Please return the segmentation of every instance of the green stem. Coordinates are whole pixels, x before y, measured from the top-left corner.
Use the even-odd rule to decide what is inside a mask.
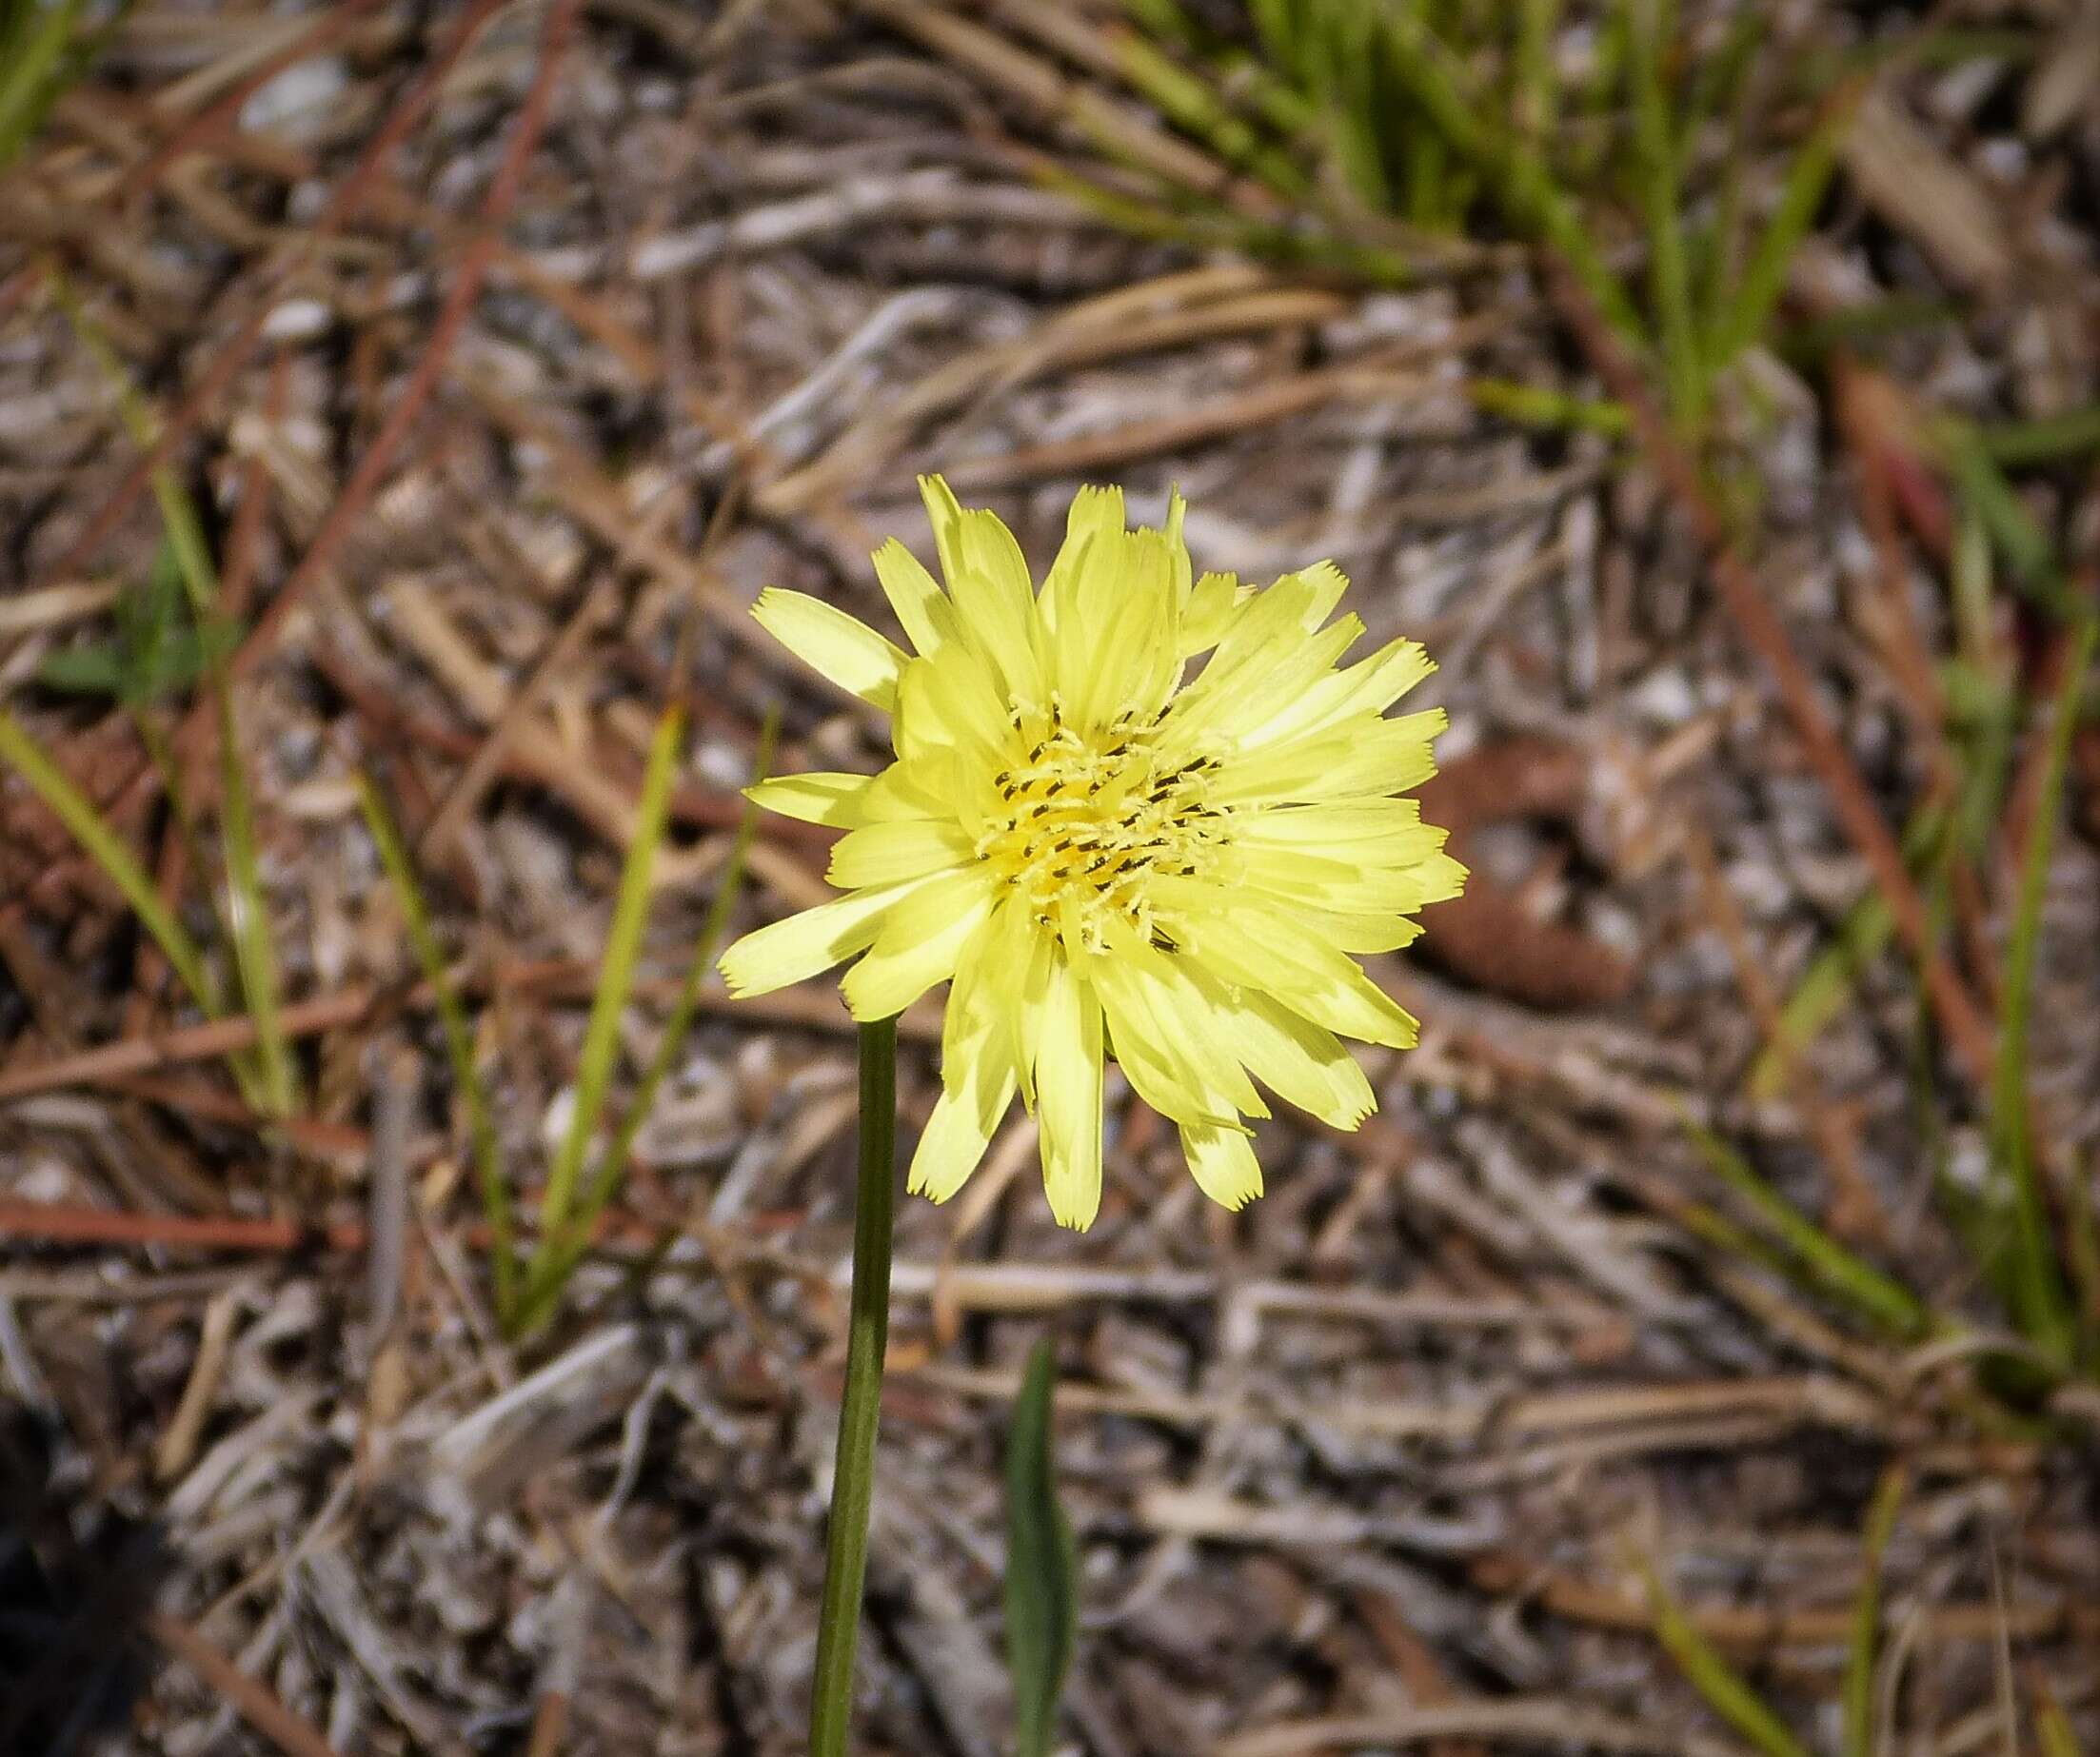
[[[839,1431],[813,1690],[809,1757],[843,1757],[848,1747],[854,1666],[864,1580],[874,1461],[887,1328],[895,1199],[895,1022],[894,1018],[860,1026],[860,1154],[846,1371]]]

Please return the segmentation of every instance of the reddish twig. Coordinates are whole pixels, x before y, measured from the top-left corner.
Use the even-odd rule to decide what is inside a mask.
[[[69,1204],[0,1201],[0,1237],[50,1246],[78,1245],[241,1252],[267,1255],[316,1249],[354,1253],[366,1250],[371,1234],[363,1219],[311,1224],[294,1219],[155,1214]],[[654,1220],[628,1211],[602,1210],[591,1235],[595,1241],[647,1245],[677,1219]],[[461,1237],[473,1248],[485,1249],[492,1239],[488,1225],[477,1219],[461,1228]]]
[[[288,1757],[340,1757],[333,1747],[318,1730],[285,1706],[264,1684],[247,1674],[190,1626],[164,1612],[147,1611],[140,1624],[152,1640],[188,1666],[250,1725]]]
[[[0,1101],[69,1086],[100,1086],[163,1066],[217,1057],[247,1048],[255,1040],[252,1021],[245,1016],[218,1019],[157,1034],[149,1033],[0,1072]],[[376,1006],[380,991],[368,986],[357,986],[284,1008],[280,1024],[290,1038],[355,1023]]]
[[[1565,276],[1556,277],[1555,300],[1609,392],[1628,408],[1642,450],[1693,525],[1724,604],[1741,635],[1769,668],[1789,717],[1851,842],[1868,863],[1910,950],[1921,965],[1926,991],[1956,1054],[1978,1086],[1989,1087],[1993,1072],[1992,1029],[1931,933],[1928,911],[1890,828],[1815,694],[1808,674],[1764,589],[1733,546],[1724,520],[1691,456],[1670,430],[1636,369],[1583,291]]]

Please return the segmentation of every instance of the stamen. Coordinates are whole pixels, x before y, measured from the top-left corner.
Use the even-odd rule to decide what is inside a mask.
[[[1105,950],[1110,922],[1119,918],[1142,940],[1172,954],[1181,943],[1167,928],[1156,925],[1148,886],[1153,874],[1198,877],[1207,869],[1228,812],[1207,800],[1205,778],[1218,763],[1207,755],[1185,759],[1170,769],[1159,763],[1150,744],[1158,725],[1124,710],[1104,731],[1091,736],[1063,722],[1061,702],[1052,699],[1047,713],[1016,711],[1014,760],[993,778],[1001,806],[979,842],[978,852],[1022,898],[1039,928],[1077,936],[1086,950]]]

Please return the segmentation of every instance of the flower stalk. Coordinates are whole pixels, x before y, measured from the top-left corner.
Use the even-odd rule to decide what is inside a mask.
[[[850,1727],[855,1660],[864,1582],[874,1463],[888,1320],[895,1200],[896,1019],[892,1017],[860,1025],[860,1115],[859,1162],[846,1369],[837,1446],[814,1680],[809,1749],[812,1757],[845,1757]]]

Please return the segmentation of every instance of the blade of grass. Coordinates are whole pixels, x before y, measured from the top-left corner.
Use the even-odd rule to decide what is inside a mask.
[[[2050,1230],[2050,1217],[2028,1130],[2028,1043],[2048,871],[2072,735],[2076,727],[2083,689],[2100,633],[2100,619],[2087,618],[2072,634],[2056,695],[2043,777],[2037,792],[2013,914],[2003,979],[1991,1125],[1997,1175],[2005,1181],[2014,1219],[2011,1259],[2012,1316],[2023,1333],[2051,1358],[2067,1364],[2072,1355],[2077,1329]]]
[[[1844,1757],[1874,1757],[1874,1673],[1880,1617],[1881,1564],[1908,1487],[1907,1472],[1898,1465],[1884,1472],[1869,1508],[1863,1540],[1863,1579],[1855,1605],[1843,1690]]]
[[[9,713],[0,709],[0,760],[15,769],[124,898],[165,956],[195,1003],[209,1017],[220,1017],[216,992],[201,950],[162,899],[151,878],[95,806],[70,780]]]
[[[1971,425],[1949,417],[1933,423],[1933,435],[1943,460],[1968,505],[1984,525],[1994,547],[2006,559],[2014,584],[2037,604],[2062,620],[2075,619],[2083,608],[2068,590],[2053,542],[2032,516]]]
[[[1060,192],[1113,227],[1139,235],[1205,247],[1233,249],[1257,258],[1292,265],[1312,266],[1388,287],[1412,285],[1419,278],[1415,267],[1401,251],[1349,240],[1322,229],[1300,230],[1230,215],[1180,194],[1163,192],[1157,201],[1149,201],[1085,177],[1049,161],[1038,161],[1033,171],[1039,186]]]
[[[1623,405],[1608,401],[1583,398],[1535,385],[1497,379],[1469,378],[1463,382],[1464,392],[1478,409],[1519,424],[1546,428],[1582,428],[1615,438],[1626,437],[1632,426]]]
[[[1032,1348],[1015,1407],[1006,1457],[1007,1554],[1005,1583],[1007,1648],[1017,1709],[1016,1757],[1047,1757],[1055,1743],[1060,1695],[1072,1660],[1077,1629],[1076,1550],[1073,1530],[1057,1493],[1052,1416],[1056,1354],[1046,1337]]]
[[[1197,25],[1178,0],[1123,0],[1124,10],[1137,27],[1170,48],[1187,54],[1202,56],[1219,93],[1228,93],[1248,111],[1289,140],[1308,139],[1319,126],[1319,109],[1265,63],[1237,45],[1216,41]],[[1258,4],[1249,10],[1258,15]]]
[[[1252,173],[1281,195],[1294,200],[1306,200],[1313,192],[1309,179],[1297,162],[1263,139],[1210,85],[1186,69],[1135,31],[1119,30],[1111,34],[1119,74],[1130,88],[1155,105],[1169,119],[1209,147],[1227,166]]]
[[[1662,72],[1666,28],[1664,0],[1623,0],[1631,52],[1628,72],[1639,172],[1640,203],[1648,233],[1650,280],[1669,405],[1674,419],[1686,432],[1695,432],[1702,417],[1705,390],[1699,351],[1694,339],[1689,277],[1685,259],[1676,146]]]
[[[223,922],[232,948],[244,1006],[255,1027],[253,1096],[266,1115],[287,1116],[299,1107],[297,1063],[283,1023],[275,953],[260,870],[249,781],[244,761],[224,646],[208,643],[203,653],[219,732],[220,823],[228,893]],[[215,624],[219,594],[217,571],[195,503],[172,470],[164,464],[152,470],[149,481],[162,516],[166,542],[172,552],[200,631]],[[54,283],[54,294],[74,331],[118,396],[120,412],[134,444],[149,454],[157,442],[157,422],[122,364],[63,281]]]
[[[1718,357],[1713,343],[1740,269],[1746,196],[1753,166],[1749,143],[1752,101],[1757,84],[1749,76],[1755,50],[1767,27],[1762,8],[1739,9],[1720,53],[1700,59],[1678,132],[1677,150],[1687,162],[1694,160],[1708,115],[1718,103],[1726,100],[1726,142],[1721,155],[1720,183],[1711,220],[1695,233],[1690,245],[1695,306],[1707,369],[1717,374],[1728,364]]]
[[[1520,0],[1515,15],[1515,40],[1512,51],[1512,93],[1510,125],[1515,134],[1535,151],[1553,137],[1558,106],[1559,83],[1554,57],[1562,0]]]
[[[466,1109],[469,1154],[488,1231],[498,1320],[508,1328],[515,1313],[517,1266],[510,1195],[500,1170],[490,1105],[474,1055],[472,1036],[464,1005],[452,982],[407,848],[374,781],[360,770],[354,777],[362,813],[386,874],[402,910],[413,955],[433,994],[455,1085]]]
[[[9,7],[9,28],[0,59],[0,168],[6,168],[31,136],[67,83],[65,67],[76,24],[84,10],[86,0],[61,0],[40,5],[30,2]]]
[[[1513,134],[1499,140],[1483,125],[1484,109],[1468,90],[1452,55],[1413,11],[1381,12],[1396,69],[1426,118],[1494,184],[1512,222],[1557,252],[1614,327],[1638,353],[1646,354],[1646,328],[1627,293],[1593,239],[1581,210],[1555,180],[1544,157]]]
[[[1680,1670],[1718,1716],[1766,1757],[1811,1757],[1806,1747],[1795,1740],[1773,1712],[1699,1631],[1668,1591],[1652,1565],[1643,1568],[1655,1636]]]
[[[2093,405],[2037,420],[1979,425],[1971,431],[1973,441],[1988,458],[2003,468],[2035,467],[2059,463],[2100,448],[2100,405]]]
[[[652,1112],[660,1088],[675,1063],[697,1015],[701,991],[712,968],[715,951],[740,893],[760,814],[755,804],[744,811],[684,977],[651,1059],[613,1139],[595,1171],[569,1228],[538,1261],[525,1288],[518,1320],[521,1333],[533,1329],[552,1308],[587,1248],[597,1219],[618,1192],[635,1140]],[[761,733],[753,779],[755,783],[767,777],[778,728],[778,709],[769,712]]]
[[[1927,327],[1934,327],[1960,322],[1965,308],[1959,301],[1922,295],[1893,295],[1875,301],[1785,325],[1775,335],[1773,344],[1783,359],[1803,368],[1820,367],[1834,349]]]
[[[1711,1171],[1749,1207],[1817,1286],[1880,1328],[1902,1337],[1917,1337],[1933,1327],[1930,1309],[1899,1282],[1864,1261],[1784,1199],[1725,1141],[1687,1117],[1687,1134]]]
[[[1861,82],[1845,88],[1832,99],[1823,117],[1790,164],[1777,204],[1734,286],[1733,295],[1716,316],[1711,335],[1709,360],[1713,370],[1723,370],[1760,337],[1781,296],[1792,259],[1811,227],[1833,177],[1843,140],[1865,87]]]
[[[89,797],[77,788],[7,709],[0,709],[0,760],[18,774],[120,893],[206,1017],[218,1019],[218,991],[197,943],[160,897],[160,890]]]
[[[274,945],[265,902],[249,792],[241,760],[234,706],[222,679],[215,691],[220,726],[221,831],[228,885],[227,918],[245,1006],[254,1024],[257,1060],[267,1115],[287,1118],[295,1113],[300,1103],[297,1065],[283,1021]]]
[[[527,1284],[544,1276],[568,1233],[586,1150],[599,1133],[619,1047],[619,1025],[632,990],[649,909],[653,863],[664,838],[684,724],[683,712],[674,705],[661,716],[649,750],[635,825],[621,876],[607,942],[580,1056],[573,1106],[566,1130],[552,1165],[540,1212],[540,1236],[527,1273]]]

